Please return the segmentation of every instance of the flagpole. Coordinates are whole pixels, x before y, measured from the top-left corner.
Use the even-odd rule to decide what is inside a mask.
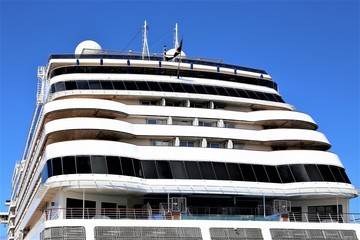
[[[180,63],[181,61],[181,53],[180,51],[179,58],[178,66],[177,73],[177,77],[179,80]]]

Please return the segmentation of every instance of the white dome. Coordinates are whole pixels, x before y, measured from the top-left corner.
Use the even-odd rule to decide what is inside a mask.
[[[174,48],[171,49],[166,52],[166,57],[173,57],[175,52],[176,52],[176,49]],[[186,55],[182,50],[181,52],[181,57],[184,58],[186,57]],[[177,58],[179,56],[178,54]]]
[[[75,54],[79,54],[77,55],[84,54],[96,54],[100,52],[97,50],[102,50],[101,46],[96,42],[91,40],[87,40],[85,41],[84,41],[79,44],[78,45],[75,50]]]

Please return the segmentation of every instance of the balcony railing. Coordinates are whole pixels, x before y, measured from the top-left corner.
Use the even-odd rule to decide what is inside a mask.
[[[141,208],[51,208],[44,212],[43,217],[44,221],[59,219],[105,219],[109,220],[113,219],[152,220],[221,220],[254,221],[275,221],[298,222],[337,223],[356,223],[360,224],[360,213],[355,214],[345,213],[335,214],[337,213],[324,214],[318,213],[296,212],[291,212],[279,214],[266,215],[240,214],[230,214],[226,212],[216,214],[212,213],[198,214],[191,214],[189,211],[185,213],[163,209]]]

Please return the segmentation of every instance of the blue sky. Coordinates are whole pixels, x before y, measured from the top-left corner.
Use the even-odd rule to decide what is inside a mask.
[[[360,189],[359,124],[359,65],[359,33],[360,29],[359,16],[359,2],[343,0],[322,1],[149,1],[48,1],[0,1],[1,43],[1,103],[0,182],[1,186],[0,211],[7,211],[3,204],[10,196],[12,172],[15,162],[21,158],[36,99],[37,66],[46,65],[50,53],[73,53],[75,48],[81,41],[89,39],[97,41],[104,49],[123,50],[147,19],[149,27],[149,47],[151,52],[161,53],[164,44],[170,46],[172,42],[172,33],[166,35],[178,22],[180,34],[184,36],[183,49],[188,56],[198,56],[212,58],[221,58],[227,63],[263,69],[267,71],[279,85],[280,93],[287,102],[294,105],[298,111],[307,113],[312,116],[332,144],[330,151],[338,154],[341,159],[352,182]],[[140,34],[126,50],[141,51],[141,41]],[[360,200],[351,200],[351,211],[360,213]]]

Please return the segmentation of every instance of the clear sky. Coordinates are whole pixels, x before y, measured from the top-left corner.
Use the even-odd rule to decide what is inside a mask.
[[[147,20],[149,27],[149,47],[151,52],[161,53],[163,45],[172,46],[172,35],[171,30],[178,22],[180,35],[184,37],[183,49],[188,56],[198,56],[212,58],[221,58],[227,63],[263,69],[267,71],[279,85],[280,93],[287,102],[294,105],[298,111],[308,113],[319,125],[319,131],[324,133],[332,144],[330,151],[338,154],[353,184],[360,189],[359,124],[359,53],[359,33],[360,29],[359,16],[359,1],[338,0],[328,1],[219,1],[60,1],[1,1],[0,9],[1,35],[1,106],[0,185],[1,189],[0,204],[0,211],[6,211],[4,204],[5,200],[10,198],[12,173],[15,162],[21,159],[36,100],[37,66],[46,65],[49,54],[56,53],[73,53],[77,44],[84,40],[90,39],[99,43],[103,49],[123,50]],[[125,50],[141,51],[141,33]],[[351,200],[351,212],[360,213],[360,200]]]

